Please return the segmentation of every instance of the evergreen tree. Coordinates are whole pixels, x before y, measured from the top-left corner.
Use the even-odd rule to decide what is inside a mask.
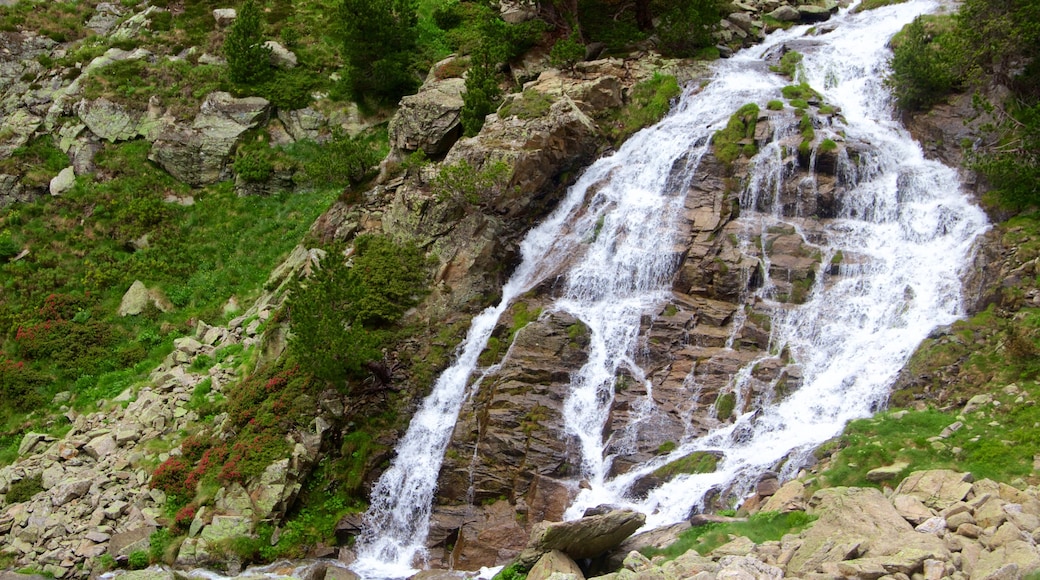
[[[368,100],[396,102],[401,96],[411,93],[419,85],[419,80],[412,70],[417,49],[418,25],[415,0],[343,0],[341,6],[341,18],[344,34],[344,56],[347,67],[347,87],[351,97],[357,101]]]
[[[500,102],[501,90],[498,84],[491,55],[487,50],[481,50],[473,56],[472,64],[467,74],[465,83],[466,91],[463,95],[463,107],[460,115],[465,136],[475,136],[483,126],[486,116],[497,109]]]
[[[270,56],[271,50],[264,45],[262,13],[254,0],[246,0],[231,27],[223,45],[223,50],[228,66],[228,73],[231,81],[240,85],[253,85],[263,82],[271,74]]]

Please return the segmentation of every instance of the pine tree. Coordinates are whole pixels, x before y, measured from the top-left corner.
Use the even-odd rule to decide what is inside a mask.
[[[344,55],[347,66],[347,88],[353,99],[360,102],[367,99],[395,102],[403,95],[411,93],[419,84],[419,80],[412,70],[417,50],[418,22],[414,0],[343,0],[341,6],[341,16],[344,35]]]
[[[231,81],[239,85],[256,85],[266,80],[272,71],[270,63],[271,48],[264,46],[262,13],[254,0],[246,0],[239,12],[224,42],[223,49],[228,66],[228,73]]]

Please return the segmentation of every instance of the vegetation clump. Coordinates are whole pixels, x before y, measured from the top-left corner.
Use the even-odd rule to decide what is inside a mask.
[[[712,523],[693,527],[681,533],[677,541],[662,549],[647,548],[641,551],[648,557],[662,555],[668,559],[672,559],[692,549],[703,555],[728,542],[735,536],[744,536],[756,543],[779,540],[786,534],[798,532],[808,526],[815,518],[801,511],[789,512],[762,512],[751,515],[744,522]]]
[[[716,157],[726,165],[730,165],[743,154],[748,155],[753,155],[755,151],[753,147],[750,151],[741,146],[749,144],[754,145],[753,140],[760,110],[757,104],[749,103],[737,110],[730,118],[725,128],[716,132],[713,138],[713,144]]]

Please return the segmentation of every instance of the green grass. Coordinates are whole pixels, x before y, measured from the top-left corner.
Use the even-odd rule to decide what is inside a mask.
[[[785,512],[761,512],[750,516],[746,522],[714,523],[693,527],[682,533],[676,542],[662,549],[647,548],[641,551],[648,557],[661,555],[668,559],[673,559],[692,549],[703,555],[731,540],[733,536],[745,536],[757,543],[779,540],[784,534],[797,532],[809,525],[814,518],[801,511]]]
[[[194,318],[217,324],[225,318],[221,308],[232,295],[245,306],[259,294],[272,268],[304,236],[313,220],[337,197],[338,190],[264,197],[237,197],[228,182],[192,193],[146,160],[149,143],[140,141],[108,146],[96,157],[101,181],[81,181],[68,195],[0,209],[0,228],[16,247],[31,250],[27,259],[0,265],[0,330],[5,337],[0,387],[8,403],[22,395],[44,405],[58,391],[73,390],[75,408],[89,408],[98,400],[110,398],[147,377],[148,372],[171,351],[172,338],[191,331]],[[116,313],[123,293],[137,278],[162,291],[175,308],[167,314],[151,307],[139,316],[118,317]],[[13,429],[22,415],[7,404],[0,412],[7,429]],[[195,196],[195,205],[187,207],[162,201],[166,195]],[[136,241],[147,235],[146,248]],[[4,452],[0,458],[10,461],[10,453]],[[42,411],[47,405],[28,406]]]
[[[854,10],[854,12],[862,12],[905,2],[908,0],[863,0]]]
[[[728,166],[743,154],[750,156],[754,154],[754,148],[745,148],[741,146],[740,142],[754,137],[760,110],[757,104],[750,103],[743,106],[732,115],[725,128],[716,132],[713,138],[713,143],[716,157]]]

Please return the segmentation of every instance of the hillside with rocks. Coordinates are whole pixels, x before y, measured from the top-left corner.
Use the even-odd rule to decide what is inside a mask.
[[[283,558],[327,558],[306,577],[347,578],[368,495],[437,374],[447,366],[472,317],[494,302],[518,261],[520,239],[552,210],[585,167],[664,114],[682,89],[694,93],[712,80],[708,62],[661,53],[670,39],[659,17],[659,36],[591,42],[599,24],[584,13],[585,55],[561,60],[564,13],[535,2],[500,2],[492,12],[506,27],[549,20],[532,46],[496,65],[494,81],[503,92],[475,132],[468,127],[481,48],[461,42],[453,55],[438,54],[409,94],[391,102],[352,102],[339,84],[344,59],[317,30],[323,3],[265,3],[264,81],[250,86],[226,80],[232,59],[224,43],[245,11],[193,2],[29,4],[22,0],[0,11],[0,249],[5,289],[3,323],[4,464],[0,472],[0,567],[58,578],[92,577],[117,568],[123,575],[173,578],[171,569],[208,568],[235,575],[248,565]],[[1040,511],[1031,407],[1037,394],[1038,227],[1026,211],[988,205],[996,223],[979,246],[966,288],[968,319],[934,332],[903,371],[886,413],[855,423],[785,482],[766,472],[752,490],[718,489],[704,510],[739,509],[739,515],[804,512],[806,519],[783,538],[757,542],[737,535],[702,555],[655,556],[691,525],[636,534],[643,515],[608,509],[558,525],[578,491],[576,450],[563,434],[563,388],[587,358],[587,328],[563,312],[542,313],[555,289],[543,284],[510,306],[481,357],[483,388],[463,405],[440,472],[428,543],[431,568],[469,571],[508,564],[532,578],[896,578],[1018,578],[1040,570]],[[756,366],[746,399],[723,392],[737,370],[769,353],[772,307],[741,305],[768,275],[782,309],[801,305],[817,277],[839,275],[857,256],[823,258],[814,245],[842,205],[851,164],[871,146],[843,137],[843,115],[809,92],[773,106],[734,111],[741,136],[718,136],[686,187],[678,265],[666,304],[643,321],[645,377],[621,376],[607,429],[621,428],[650,387],[661,411],[612,467],[618,475],[683,439],[734,422],[759,400],[782,399],[800,386],[801,372],[784,361]],[[722,58],[794,23],[818,23],[811,34],[825,34],[837,4],[766,1],[723,4],[706,49]],[[905,119],[929,155],[960,167],[995,117],[974,115],[967,94]],[[748,175],[752,151],[776,139],[791,155],[777,195],[755,206],[798,225],[738,232],[739,184]],[[646,492],[685,472],[713,470],[718,457],[702,453],[636,484]],[[965,167],[965,180],[982,200],[993,184]],[[728,519],[692,514],[694,527],[728,525]],[[689,404],[689,380],[700,384],[699,405]],[[787,124],[792,107],[804,119],[799,130]],[[783,53],[767,61],[784,71]]]

